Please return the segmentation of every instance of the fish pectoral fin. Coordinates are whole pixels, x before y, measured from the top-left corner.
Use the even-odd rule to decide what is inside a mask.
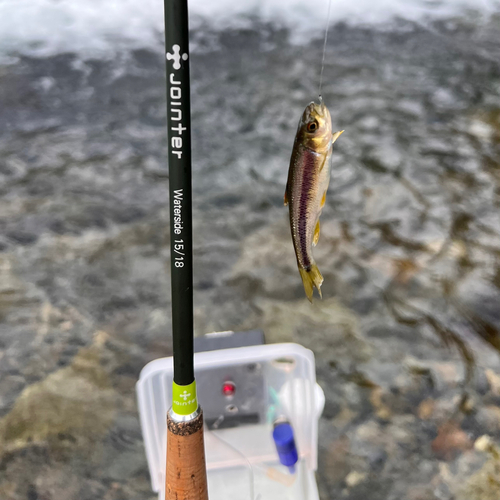
[[[288,189],[286,189],[284,196],[284,206],[287,206],[289,202],[288,201]]]
[[[316,224],[313,239],[313,246],[316,246],[319,240],[320,232],[320,224],[319,219]]]
[[[321,210],[322,209],[326,201],[326,191],[325,191],[322,198],[320,205]]]
[[[344,131],[345,130],[340,130],[342,131],[337,131],[336,133],[332,134],[332,145]]]
[[[322,299],[321,286],[323,282],[323,278],[316,264],[313,264],[310,270],[302,269],[299,268],[299,270],[303,283],[306,295],[309,301],[312,303],[313,291],[313,285],[317,289]]]

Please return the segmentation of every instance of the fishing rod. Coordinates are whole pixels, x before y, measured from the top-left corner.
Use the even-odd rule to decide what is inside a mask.
[[[167,450],[165,499],[170,500],[208,500],[208,496],[203,431],[203,413],[198,403],[194,373],[193,286],[192,253],[191,147],[189,51],[188,0],[164,0],[165,18],[166,70],[170,217],[173,360],[174,368],[172,395],[172,406],[167,413]]]

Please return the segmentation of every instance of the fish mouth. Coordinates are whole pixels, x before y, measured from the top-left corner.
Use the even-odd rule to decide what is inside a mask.
[[[324,117],[326,108],[326,107],[321,99],[319,104],[313,101],[308,104],[305,109],[302,120],[303,124],[308,122],[316,117]]]
[[[314,108],[318,105],[313,101],[307,105],[305,112],[306,110],[307,117],[310,117],[314,110]]]

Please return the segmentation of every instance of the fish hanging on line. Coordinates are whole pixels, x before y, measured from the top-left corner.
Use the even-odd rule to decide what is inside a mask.
[[[306,107],[299,122],[291,157],[287,184],[284,199],[284,204],[289,206],[289,212],[291,231],[298,267],[307,297],[312,303],[313,287],[317,289],[321,298],[321,286],[323,278],[316,264],[312,254],[312,247],[318,243],[320,232],[319,218],[326,199],[326,194],[330,179],[332,147],[337,138],[342,134],[343,130],[332,134],[332,126],[330,113],[320,97],[320,105],[312,102]]]

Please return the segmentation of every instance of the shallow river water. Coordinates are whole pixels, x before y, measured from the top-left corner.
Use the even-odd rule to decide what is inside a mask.
[[[321,237],[314,256],[325,279],[322,300],[307,302],[295,262],[283,196],[296,123],[305,105],[315,97],[323,43],[321,39],[295,44],[288,29],[253,18],[240,28],[216,30],[200,22],[193,32],[192,83],[195,333],[263,328],[268,342],[296,341],[315,351],[318,379],[328,400],[321,420],[318,481],[322,500],[497,500],[500,486],[500,166],[500,17],[484,20],[466,15],[424,24],[400,20],[378,28],[335,24],[328,39],[323,95],[337,129],[346,129],[335,146],[331,184],[321,222]],[[70,53],[41,57],[21,55],[0,67],[0,496],[1,500],[152,499],[133,386],[147,361],[171,354],[168,214],[163,53],[160,40],[155,48],[121,51],[112,59],[93,59]]]

